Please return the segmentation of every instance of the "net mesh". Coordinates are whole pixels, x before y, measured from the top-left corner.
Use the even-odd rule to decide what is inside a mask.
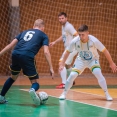
[[[20,32],[27,29],[32,28],[34,21],[39,18],[43,19],[46,23],[45,32],[49,37],[50,41],[51,42],[57,39],[61,34],[61,26],[58,21],[58,13],[62,11],[66,12],[68,16],[68,21],[73,24],[76,29],[82,24],[86,24],[89,26],[90,34],[94,35],[96,37],[104,44],[111,54],[112,57],[114,62],[117,63],[117,53],[116,55],[117,49],[117,32],[116,34],[117,28],[117,1],[115,0],[83,0],[19,0],[19,7],[14,7],[9,4],[8,0],[3,0],[5,1],[1,1],[0,8],[0,30],[1,34],[0,43],[0,49],[1,49],[11,42],[12,39]],[[63,43],[61,42],[50,48],[50,50],[52,57],[52,62],[54,67],[55,73],[58,73],[58,61],[61,56],[63,51],[64,51]],[[43,51],[43,47],[38,54],[36,56],[36,61],[37,71],[39,71],[39,73],[48,73],[48,69],[49,69],[44,56]],[[7,53],[1,57],[0,64],[0,73],[1,75],[5,75],[9,74],[9,71],[8,66],[11,62],[11,52]],[[107,61],[105,57],[101,52],[100,55],[100,62],[102,70],[103,73],[112,74],[111,70]],[[84,73],[90,73],[90,72],[87,68]]]

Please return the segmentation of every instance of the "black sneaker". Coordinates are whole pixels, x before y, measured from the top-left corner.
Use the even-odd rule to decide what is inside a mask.
[[[73,85],[75,85],[75,81],[74,80]]]

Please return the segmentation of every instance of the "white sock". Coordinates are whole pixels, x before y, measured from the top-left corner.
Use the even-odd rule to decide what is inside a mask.
[[[66,74],[66,68],[64,67],[62,71],[61,70],[60,75],[62,79],[62,83],[65,84],[66,84],[66,76],[67,72]]]
[[[68,90],[72,87],[73,83],[73,82],[76,78],[78,75],[78,73],[76,72],[71,72],[71,73],[66,82],[64,92],[63,92],[65,96],[67,94]]]
[[[72,70],[72,66],[71,68],[65,70],[67,70],[67,76],[68,78]]]
[[[108,92],[106,81],[104,77],[101,72],[100,68],[95,68],[93,71],[93,73],[98,80],[98,82],[100,86],[104,91],[104,92]]]
[[[109,95],[108,91],[104,91],[105,95]]]
[[[105,79],[101,80],[98,81],[98,82],[100,86],[104,91],[105,92],[107,92],[107,85]]]

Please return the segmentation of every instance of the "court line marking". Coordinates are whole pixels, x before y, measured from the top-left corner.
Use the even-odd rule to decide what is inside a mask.
[[[97,94],[95,94],[83,91],[84,92],[80,91],[77,91],[72,89],[71,91],[82,93],[90,95],[94,95],[100,97],[104,97],[107,98],[105,96]],[[113,99],[117,99],[115,96]]]
[[[99,106],[92,104],[82,102],[73,100],[65,99],[66,100],[76,102],[88,105],[97,107],[110,110],[117,111],[117,110],[108,108],[106,107]],[[50,95],[49,96],[53,97],[58,98],[58,97]],[[65,101],[63,100],[62,100],[60,101]]]
[[[79,103],[88,105],[97,107],[110,110],[115,111],[117,111],[117,110],[105,107],[99,106],[92,104],[86,103],[79,101],[72,100],[68,99],[66,99],[66,100],[74,102],[78,102]],[[27,89],[18,89],[20,90],[28,92]],[[59,97],[54,96],[50,95],[48,96],[54,97],[59,99]],[[51,89],[47,89],[45,90],[49,90]],[[59,89],[55,89],[53,90],[57,90]],[[96,95],[99,96],[101,95]],[[103,97],[105,96],[100,96]],[[64,101],[63,99],[62,101]],[[42,89],[41,88],[41,90],[42,90]],[[81,91],[81,93],[82,93],[82,92]],[[83,93],[84,93],[84,92],[83,91]],[[89,95],[90,95],[90,94],[89,93]],[[94,95],[95,95],[95,94],[94,93]]]
[[[85,93],[83,94],[93,95],[101,97],[105,97],[105,96],[97,94],[89,93],[82,91],[84,92],[72,90],[70,91],[76,92]]]

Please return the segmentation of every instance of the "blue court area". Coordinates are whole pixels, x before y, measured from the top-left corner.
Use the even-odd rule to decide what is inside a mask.
[[[73,100],[62,100],[60,101],[57,97],[51,96],[50,95],[46,105],[42,105],[37,107],[33,104],[33,102],[30,97],[27,91],[19,90],[23,88],[28,89],[28,87],[15,86],[11,88],[7,94],[6,97],[8,99],[8,103],[6,104],[1,104],[0,107],[0,117],[117,117],[117,110],[113,110],[100,107],[87,104],[80,103]],[[0,88],[1,90],[1,86]]]

